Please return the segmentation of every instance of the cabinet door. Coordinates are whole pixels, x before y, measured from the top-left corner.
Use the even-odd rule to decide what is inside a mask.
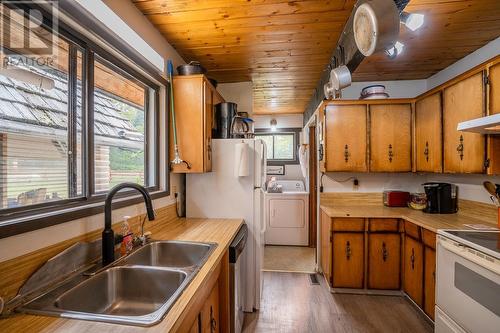
[[[424,310],[427,315],[433,319],[434,319],[435,305],[435,284],[436,258],[436,254],[435,250],[429,247],[425,247],[425,253],[424,286]]]
[[[400,290],[400,280],[401,236],[397,233],[373,233],[369,235],[368,258],[368,289],[388,289]]]
[[[204,98],[205,102],[204,109],[204,120],[205,124],[204,139],[204,171],[208,172],[212,171],[212,142],[211,144],[212,136],[212,132],[214,109],[214,102],[213,104],[214,93],[210,85],[204,80],[203,84],[204,88]]]
[[[176,173],[200,173],[204,172],[204,137],[205,129],[204,114],[204,103],[203,93],[204,89],[202,77],[182,76],[174,76],[174,95],[175,111],[178,145],[181,158],[191,164],[191,169],[188,169],[185,164],[172,165],[172,171]],[[174,157],[173,122],[170,121],[171,126],[170,135],[170,159]]]
[[[450,173],[481,173],[484,171],[485,153],[485,140],[483,135],[475,133],[457,131],[457,126],[460,122],[477,118],[482,117],[484,112],[483,79],[483,73],[481,72],[449,87],[444,90],[443,128],[444,146],[444,171]]]
[[[338,171],[363,172],[367,171],[367,163],[366,159],[367,145],[366,135],[367,131],[367,114],[366,105],[330,105],[326,107],[325,123],[326,135],[326,171]]]
[[[370,105],[370,171],[381,172],[406,172],[411,171],[411,104],[383,104],[381,105]]]
[[[410,237],[405,236],[404,255],[404,290],[406,293],[415,303],[421,307],[423,306],[423,244]]]
[[[489,68],[489,114],[495,114],[500,113],[500,63],[497,64]]]
[[[415,116],[416,156],[416,172],[442,172],[442,112],[441,93],[437,93],[426,97],[416,102]]]
[[[203,307],[201,312],[202,330],[203,333],[212,333],[219,332],[219,289],[218,282],[216,282],[212,290]]]
[[[342,233],[338,232],[333,234],[333,266],[332,273],[333,287],[348,288],[363,288],[364,266],[364,233]]]
[[[330,285],[331,283],[332,254],[331,223],[331,218],[321,209],[321,231],[320,229],[321,235],[321,265],[325,278]]]
[[[200,333],[200,315],[198,315],[195,320],[189,331],[189,333]]]

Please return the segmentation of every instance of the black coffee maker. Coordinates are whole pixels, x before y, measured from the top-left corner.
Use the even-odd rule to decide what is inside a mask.
[[[458,187],[454,184],[434,182],[430,182],[428,183],[424,183],[423,185],[427,199],[427,207],[423,210],[425,213],[442,214],[449,214],[456,213],[458,209],[457,203],[458,199]]]

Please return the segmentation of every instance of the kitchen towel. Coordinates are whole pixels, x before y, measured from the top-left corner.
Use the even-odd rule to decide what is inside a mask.
[[[235,144],[234,165],[234,173],[235,177],[244,177],[249,176],[249,148],[247,143],[242,142]]]

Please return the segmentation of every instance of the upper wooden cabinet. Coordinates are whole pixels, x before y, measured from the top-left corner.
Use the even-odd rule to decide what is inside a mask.
[[[411,104],[376,104],[369,106],[370,114],[370,171],[381,172],[406,172],[411,171]]]
[[[366,156],[367,148],[367,142],[366,138],[367,128],[367,105],[327,105],[325,111],[325,148],[327,153],[325,157],[325,171],[339,171],[362,172],[367,171],[367,160]]]
[[[441,93],[439,92],[417,100],[415,107],[415,150],[416,172],[442,172],[442,106]]]
[[[443,111],[444,171],[448,173],[480,173],[484,172],[485,155],[485,139],[483,135],[474,133],[457,131],[457,126],[460,122],[476,118],[483,117],[485,108],[484,101],[484,96],[483,71],[456,83],[444,89],[443,96],[444,107]]]
[[[191,170],[185,164],[172,166],[172,171],[176,173],[200,173],[212,171],[212,146],[211,142],[212,138],[212,129],[214,110],[215,104],[225,101],[223,99],[204,75],[194,75],[190,76],[177,76],[173,77],[175,111],[177,130],[177,139],[181,158],[191,164]],[[170,134],[170,158],[172,158],[174,153],[173,132],[171,127]]]

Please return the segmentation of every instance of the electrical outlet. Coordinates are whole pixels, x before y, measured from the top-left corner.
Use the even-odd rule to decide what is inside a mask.
[[[353,190],[358,190],[359,188],[359,181],[356,177],[353,181]]]

